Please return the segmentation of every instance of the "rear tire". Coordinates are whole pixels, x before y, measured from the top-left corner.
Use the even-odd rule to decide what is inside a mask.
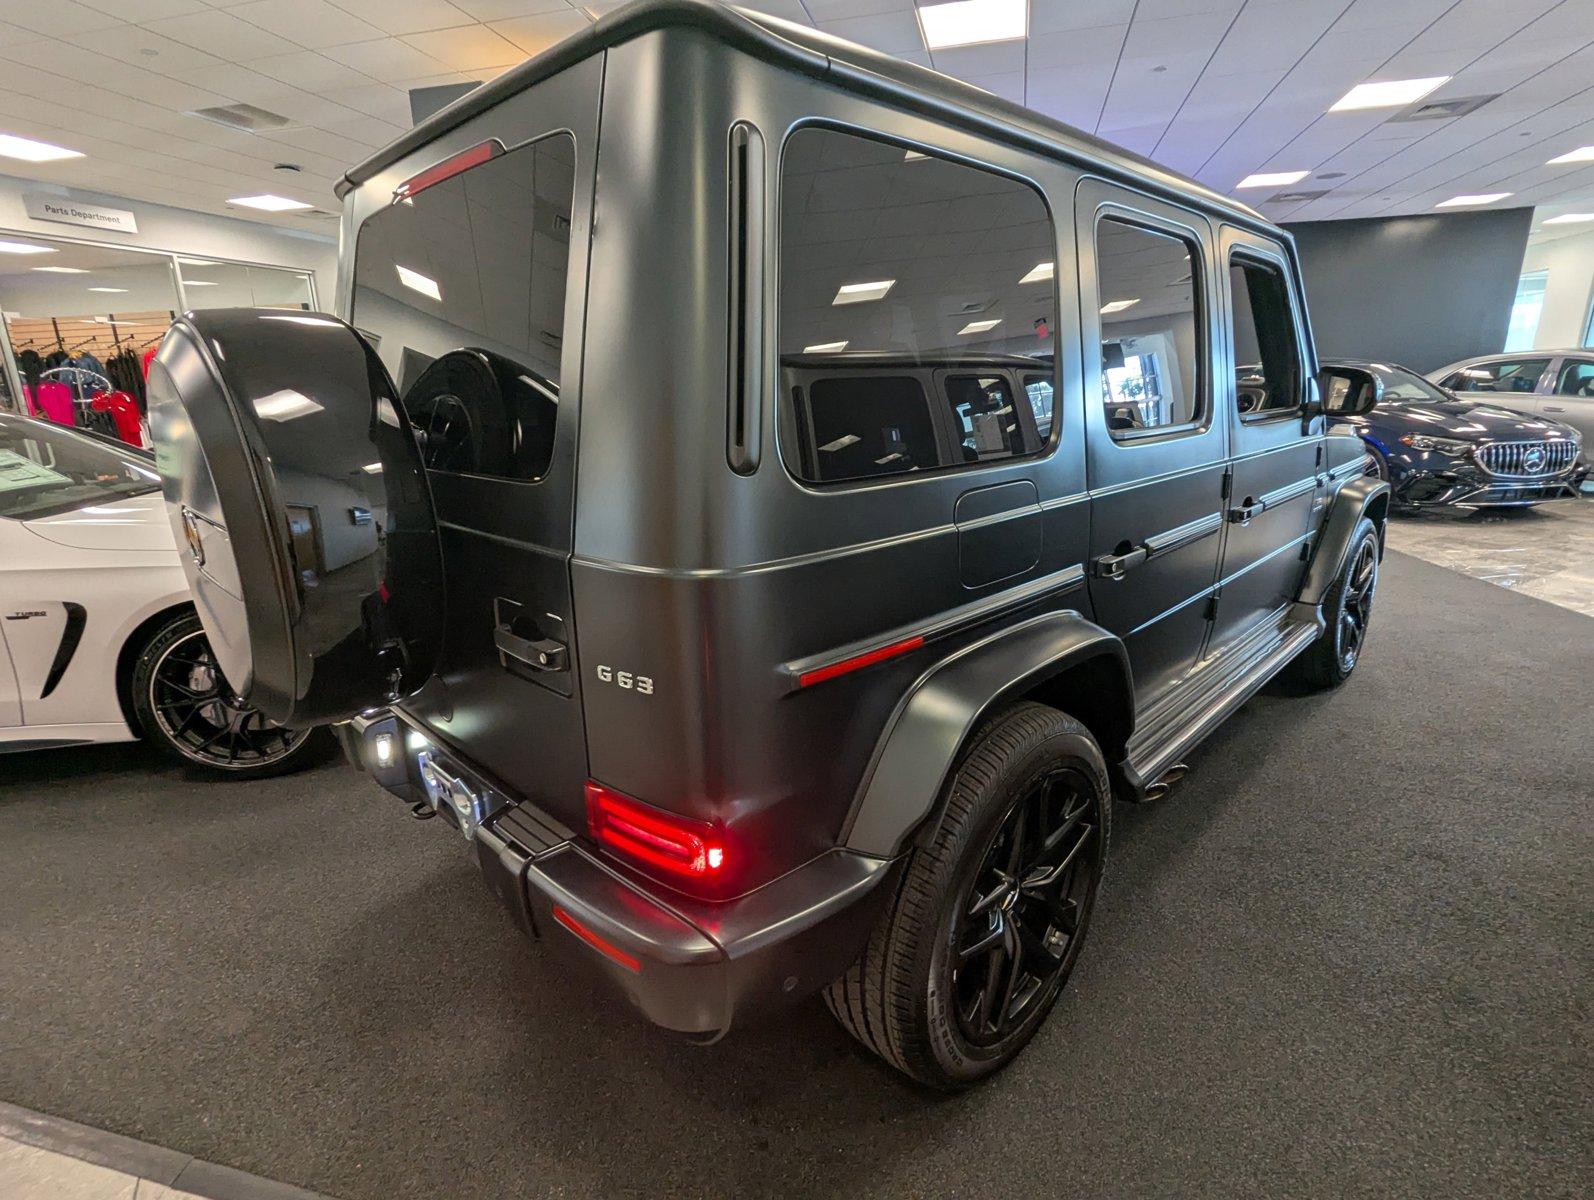
[[[140,736],[168,757],[187,766],[232,779],[259,779],[292,772],[325,755],[331,742],[327,729],[291,731],[272,724],[254,709],[233,700],[196,615],[183,612],[156,628],[137,657],[131,674],[129,698]]]
[[[1110,829],[1111,794],[1103,755],[1089,731],[1075,719],[1043,705],[1023,702],[1001,713],[979,731],[955,768],[939,825],[928,843],[911,850],[895,896],[859,961],[825,990],[826,1004],[845,1029],[882,1059],[921,1083],[948,1091],[969,1087],[1012,1061],[1038,1030],[1067,982],[1086,934],[1105,865]]]
[[[1378,579],[1381,553],[1381,537],[1371,518],[1363,517],[1356,528],[1345,563],[1324,600],[1323,611],[1328,624],[1322,633],[1294,662],[1296,676],[1310,686],[1325,690],[1337,687],[1347,680],[1358,662],[1365,639]]]

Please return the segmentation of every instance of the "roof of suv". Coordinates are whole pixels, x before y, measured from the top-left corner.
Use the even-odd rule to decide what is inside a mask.
[[[779,18],[701,0],[639,0],[599,18],[593,25],[461,97],[347,172],[335,191],[340,197],[409,154],[515,94],[607,48],[660,28],[677,27],[701,29],[756,57],[808,73],[850,90],[876,95],[1042,153],[1055,154],[1059,145],[1084,162],[1179,198],[1195,201],[1244,223],[1273,230],[1274,225],[1251,208],[1144,157],[953,78]]]
[[[824,354],[788,354],[781,357],[781,365],[811,369],[854,369],[862,367],[929,369],[980,367],[1034,370],[1051,366],[1049,359],[1021,355],[962,353],[930,359],[904,352],[878,351],[853,351]]]

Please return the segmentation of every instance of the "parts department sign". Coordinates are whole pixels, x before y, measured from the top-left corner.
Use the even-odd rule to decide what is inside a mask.
[[[38,194],[24,194],[26,213],[33,219],[118,232],[138,233],[134,212],[73,201],[61,197]]]

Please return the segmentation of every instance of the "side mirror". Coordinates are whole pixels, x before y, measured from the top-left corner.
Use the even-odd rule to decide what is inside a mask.
[[[1362,416],[1371,412],[1383,396],[1383,383],[1376,374],[1363,368],[1344,366],[1323,367],[1318,377],[1322,400],[1322,411],[1331,418]]]

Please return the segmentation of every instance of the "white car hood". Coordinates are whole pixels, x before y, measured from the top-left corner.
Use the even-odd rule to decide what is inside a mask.
[[[25,527],[36,535],[63,546],[93,550],[152,551],[177,552],[162,493],[156,491],[106,503],[90,505],[68,512],[24,522]]]

